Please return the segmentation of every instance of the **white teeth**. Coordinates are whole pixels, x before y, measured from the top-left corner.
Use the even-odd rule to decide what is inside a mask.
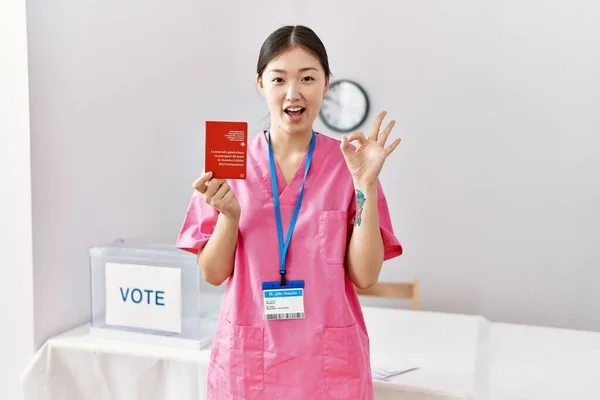
[[[290,107],[292,108],[288,108],[285,110],[291,111],[293,112],[302,110],[302,107]]]

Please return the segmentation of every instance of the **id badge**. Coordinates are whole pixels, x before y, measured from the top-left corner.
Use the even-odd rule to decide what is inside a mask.
[[[300,319],[305,317],[304,306],[304,281],[288,281],[286,285],[282,286],[280,282],[263,282],[262,286],[264,303],[264,319],[269,320]]]

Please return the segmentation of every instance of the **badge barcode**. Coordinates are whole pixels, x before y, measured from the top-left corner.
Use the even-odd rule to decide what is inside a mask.
[[[271,314],[267,314],[266,317],[267,320],[280,319],[291,319],[304,318],[305,314],[303,312],[299,312],[297,313],[287,313]]]

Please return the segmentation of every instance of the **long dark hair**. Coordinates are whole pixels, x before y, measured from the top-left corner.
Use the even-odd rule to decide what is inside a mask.
[[[329,78],[331,74],[327,53],[324,45],[321,40],[312,29],[305,26],[299,25],[294,26],[288,25],[280,28],[271,33],[263,43],[261,47],[257,64],[257,74],[260,77],[269,62],[283,53],[294,47],[300,47],[318,59],[325,73],[325,77]]]

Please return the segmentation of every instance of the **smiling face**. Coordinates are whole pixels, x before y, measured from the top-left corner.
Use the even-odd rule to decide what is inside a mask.
[[[329,81],[318,59],[300,47],[296,46],[274,58],[267,64],[261,76],[257,76],[257,86],[265,98],[271,114],[271,127],[290,134],[302,134],[311,131],[314,122],[319,113],[323,98],[329,88]]]

